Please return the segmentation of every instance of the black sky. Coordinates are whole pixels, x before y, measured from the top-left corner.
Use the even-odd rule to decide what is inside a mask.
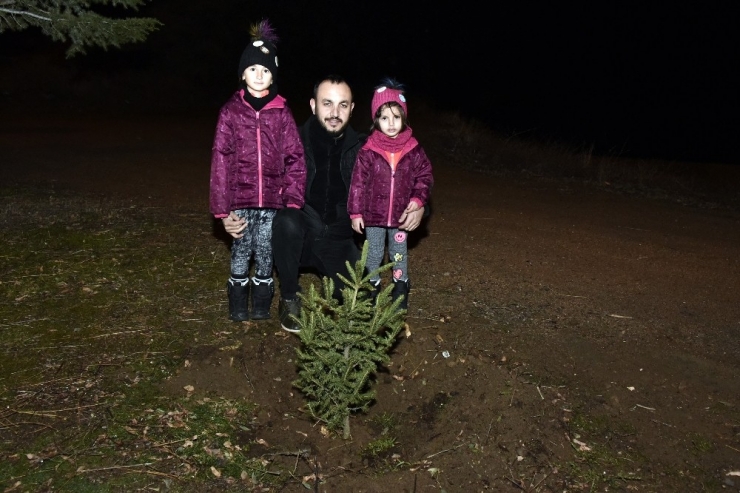
[[[40,63],[47,65],[51,79],[24,81],[23,86],[74,106],[75,96],[64,95],[63,86],[97,88],[85,97],[107,99],[111,105],[150,106],[163,105],[183,111],[215,111],[235,88],[237,60],[248,40],[248,24],[269,17],[281,37],[279,87],[299,115],[307,106],[314,80],[327,72],[340,72],[352,82],[359,104],[383,75],[393,76],[407,84],[410,105],[416,99],[480,119],[499,131],[558,141],[615,155],[740,164],[738,107],[740,28],[732,3],[600,2],[567,5],[553,2],[402,2],[375,4],[334,0],[248,2],[243,0],[208,2],[183,0],[153,0],[143,13],[160,18],[165,26],[144,44],[108,52],[93,50],[89,55],[65,61],[62,46],[42,38],[39,33],[3,34],[1,55],[3,103],[21,99],[19,79]]]

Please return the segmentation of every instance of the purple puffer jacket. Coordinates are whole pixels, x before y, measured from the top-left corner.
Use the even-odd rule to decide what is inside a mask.
[[[353,173],[347,208],[351,217],[361,215],[365,226],[398,227],[400,217],[412,199],[418,201],[421,207],[427,204],[433,183],[432,165],[422,147],[412,137],[402,152],[394,173],[384,154],[380,149],[372,149],[369,141],[359,150]]]
[[[304,203],[306,175],[304,152],[295,121],[285,99],[278,95],[258,112],[245,102],[241,95],[241,91],[237,91],[221,108],[213,142],[210,181],[210,211],[216,218],[227,217],[232,210],[248,208],[265,208],[302,207]]]

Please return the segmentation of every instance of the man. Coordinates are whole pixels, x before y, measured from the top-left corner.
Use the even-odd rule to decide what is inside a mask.
[[[354,107],[351,89],[341,76],[331,75],[316,83],[310,105],[313,114],[299,130],[304,147],[307,171],[305,204],[303,209],[284,208],[278,211],[273,221],[273,247],[274,263],[278,273],[280,288],[279,315],[282,328],[290,332],[299,332],[299,326],[291,316],[300,316],[301,303],[297,295],[300,290],[298,279],[301,268],[313,268],[322,276],[329,276],[334,280],[335,288],[334,297],[340,300],[342,283],[336,273],[346,273],[346,261],[353,265],[360,256],[346,208],[351,177],[357,153],[367,137],[357,132],[348,124]],[[412,212],[404,211],[399,229],[411,231],[418,227],[424,213],[424,209]],[[241,233],[245,227],[243,219],[230,216],[229,221],[223,221],[228,233]]]

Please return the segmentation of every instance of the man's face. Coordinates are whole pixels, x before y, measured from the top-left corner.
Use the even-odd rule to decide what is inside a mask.
[[[335,84],[329,81],[325,81],[319,85],[315,99],[310,100],[311,109],[321,125],[329,134],[337,136],[341,135],[348,124],[354,105],[351,90],[346,83]]]

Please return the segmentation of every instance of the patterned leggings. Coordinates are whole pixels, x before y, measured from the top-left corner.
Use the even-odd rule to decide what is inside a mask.
[[[277,210],[273,209],[242,209],[234,211],[241,218],[245,218],[247,222],[247,227],[244,231],[242,238],[234,239],[231,248],[231,273],[234,278],[245,278],[249,275],[250,260],[254,254],[255,268],[255,276],[261,278],[271,278],[273,269],[272,240],[272,222]]]
[[[386,237],[388,245],[388,253],[389,261],[393,263],[393,279],[396,281],[408,281],[407,242],[407,232],[395,228],[375,227],[366,227],[365,232],[368,243],[368,254],[366,266],[369,272],[379,267],[384,258]],[[379,281],[378,277],[371,281]]]

